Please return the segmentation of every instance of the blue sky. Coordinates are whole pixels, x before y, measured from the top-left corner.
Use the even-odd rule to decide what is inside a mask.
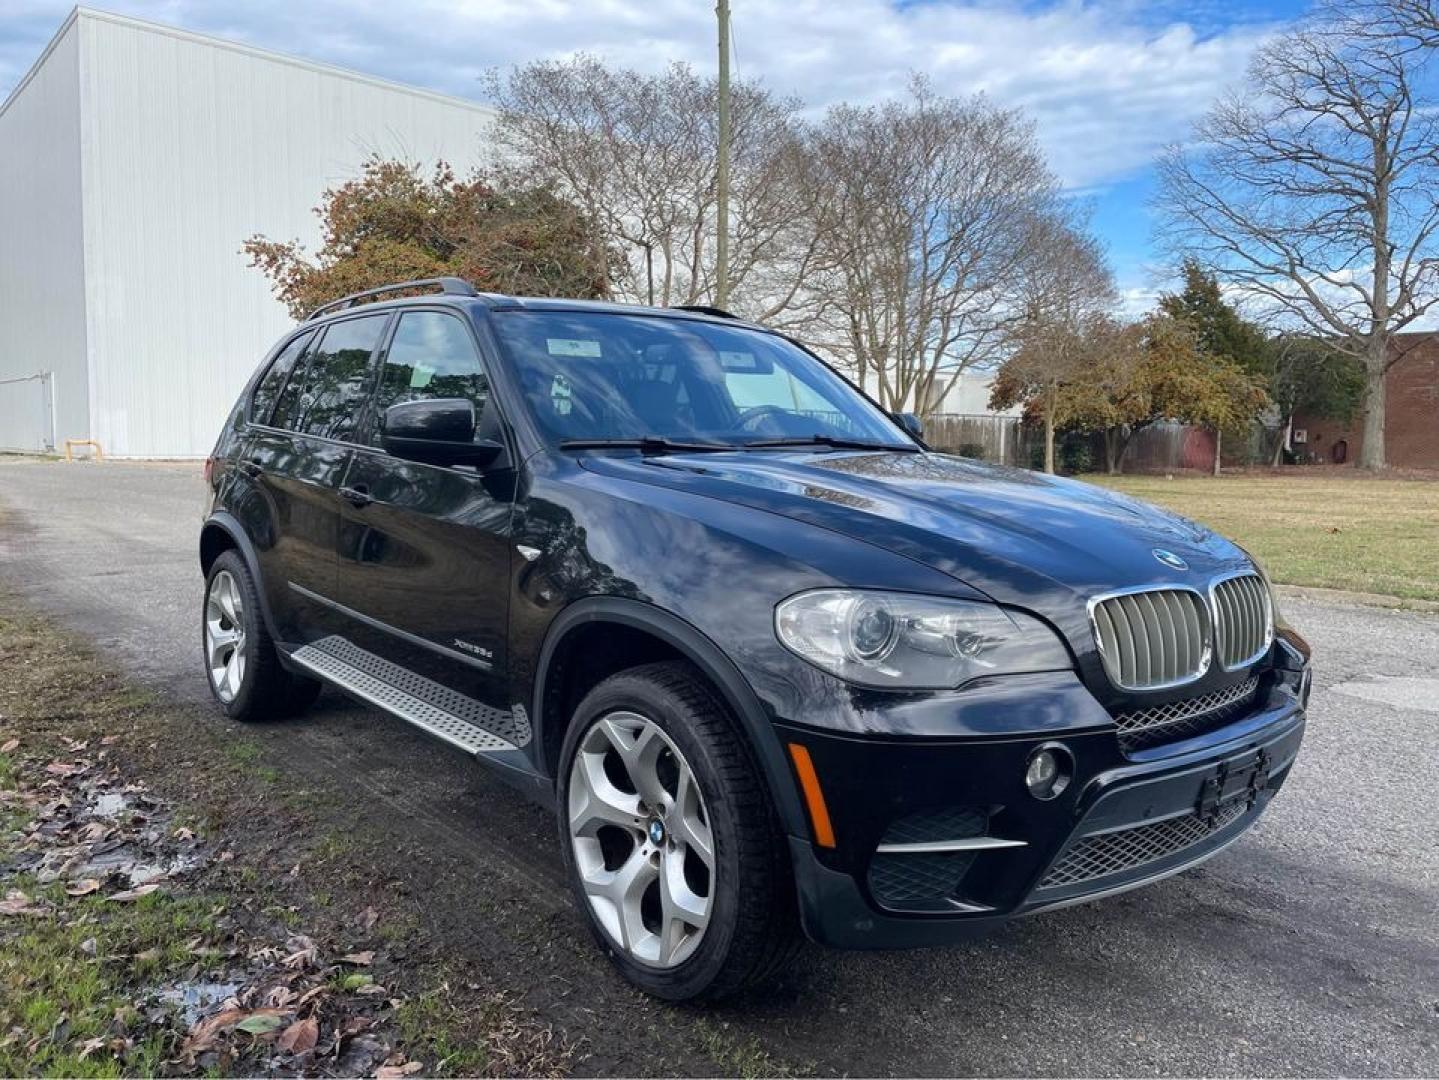
[[[956,94],[984,91],[1002,104],[1023,106],[1035,120],[1039,138],[1068,191],[1092,203],[1094,228],[1104,238],[1129,309],[1145,308],[1167,277],[1151,248],[1148,209],[1154,153],[1179,138],[1221,90],[1240,78],[1254,47],[1302,14],[1305,5],[1291,0],[1202,0],[1025,2],[937,0],[732,0],[736,68],[819,109],[839,101],[870,101],[902,90],[910,71],[925,71],[939,89]],[[628,66],[651,69],[677,59],[713,68],[711,0],[243,0],[108,0],[108,9],[461,95],[479,97],[478,75],[489,67],[587,50]],[[0,0],[0,96],[9,92],[68,14],[68,0]]]

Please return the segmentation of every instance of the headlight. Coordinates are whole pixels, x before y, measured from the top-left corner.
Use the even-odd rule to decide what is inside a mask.
[[[820,668],[851,682],[874,687],[917,689],[953,688],[982,675],[1068,670],[1072,667],[1069,653],[1056,635],[1037,619],[987,603],[923,597],[910,594],[844,589],[822,589],[793,596],[776,606],[775,623],[778,639],[789,649]]]

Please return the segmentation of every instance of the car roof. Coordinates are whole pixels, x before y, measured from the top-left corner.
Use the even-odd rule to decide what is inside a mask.
[[[309,318],[306,323],[317,326],[360,314],[412,307],[441,305],[464,309],[479,307],[493,311],[558,311],[589,312],[598,314],[635,315],[708,322],[716,325],[739,326],[759,331],[774,332],[765,327],[710,308],[698,307],[661,307],[591,299],[542,297],[521,297],[492,293],[479,293],[467,296],[444,293],[434,293],[362,302]]]

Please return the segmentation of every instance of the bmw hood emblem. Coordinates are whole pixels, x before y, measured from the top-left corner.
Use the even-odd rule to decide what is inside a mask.
[[[1176,570],[1188,570],[1188,563],[1179,556],[1167,550],[1156,548],[1151,551],[1157,560],[1164,565]]]

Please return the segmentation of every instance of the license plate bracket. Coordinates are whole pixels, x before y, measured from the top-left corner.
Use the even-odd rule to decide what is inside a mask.
[[[1221,811],[1237,801],[1244,801],[1251,809],[1268,786],[1271,760],[1268,753],[1261,748],[1251,759],[1237,763],[1232,759],[1220,763],[1213,772],[1201,785],[1196,806],[1196,814],[1212,827],[1216,824]]]

